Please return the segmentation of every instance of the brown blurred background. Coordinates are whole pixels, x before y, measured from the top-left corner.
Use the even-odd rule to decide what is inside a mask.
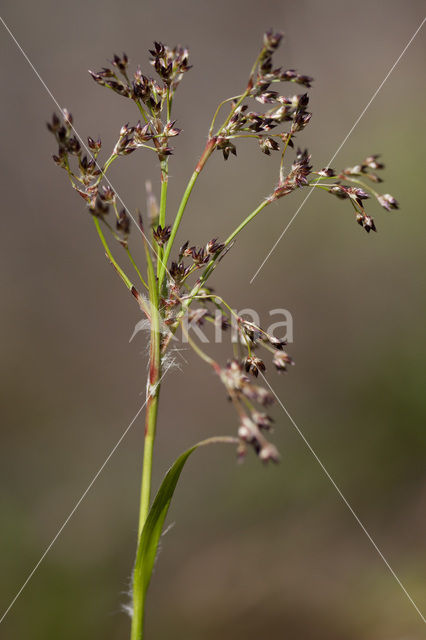
[[[248,282],[306,193],[296,194],[274,205],[246,231],[214,279],[213,286],[238,309],[249,306],[264,311],[283,306],[293,313],[295,366],[285,378],[271,374],[271,383],[423,613],[426,609],[425,334],[424,172],[425,32],[419,34],[333,163],[336,168],[356,163],[370,153],[381,152],[387,165],[384,189],[401,201],[401,211],[389,213],[368,202],[380,232],[368,236],[355,223],[349,206],[320,192],[313,194],[253,284]],[[56,147],[44,124],[56,107],[6,31],[1,27],[0,50],[2,61],[1,144],[2,222],[1,245],[1,385],[2,389],[0,575],[0,608],[4,611],[143,401],[146,359],[144,334],[128,343],[139,312],[108,265],[84,206],[50,158]],[[284,457],[280,466],[264,468],[252,457],[238,467],[231,449],[202,450],[187,465],[168,521],[176,524],[163,540],[149,598],[148,638],[247,640],[262,638],[349,640],[416,640],[426,636],[422,621],[283,412],[277,407],[275,440]],[[217,101],[241,91],[265,29],[271,26],[287,34],[276,61],[316,78],[311,94],[312,124],[297,140],[310,148],[317,168],[326,164],[420,23],[425,9],[423,2],[284,2],[222,1],[23,2],[3,0],[1,14],[60,104],[71,108],[79,133],[101,137],[108,150],[122,123],[138,118],[130,103],[96,86],[86,73],[124,50],[147,70],[147,50],[154,38],[190,46],[193,69],[186,76],[175,103],[175,116],[184,130],[171,163],[170,206],[175,207],[204,142]],[[116,640],[128,637],[128,620],[123,612],[134,553],[142,443],[141,418],[130,432],[0,627],[0,638]],[[252,145],[240,144],[238,159],[214,156],[194,192],[180,237],[199,244],[215,236],[222,238],[271,188],[276,178],[278,156],[266,158]],[[194,441],[218,433],[235,433],[236,418],[211,370],[188,351],[188,364],[165,380],[156,453],[155,487],[173,458]],[[144,181],[150,177],[158,190],[158,166],[142,151],[114,164],[110,176],[129,207],[144,206]],[[231,350],[218,349],[222,361]]]

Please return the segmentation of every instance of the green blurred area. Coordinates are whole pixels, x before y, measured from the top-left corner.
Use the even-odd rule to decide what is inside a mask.
[[[420,609],[426,611],[425,335],[424,110],[424,32],[419,33],[334,161],[335,168],[358,162],[368,154],[381,152],[386,165],[384,190],[401,201],[401,211],[389,213],[368,202],[379,232],[368,236],[355,223],[348,204],[314,192],[252,285],[250,279],[305,196],[303,192],[279,201],[246,230],[211,282],[215,289],[236,308],[253,307],[267,320],[269,308],[284,307],[294,315],[294,342],[289,349],[297,363],[286,376],[269,378],[280,399]],[[1,356],[2,417],[0,479],[0,609],[5,611],[144,400],[146,335],[128,343],[139,313],[104,258],[85,208],[51,160],[55,147],[44,125],[55,106],[4,28],[0,40],[2,59],[2,145],[0,161],[3,201],[0,263],[2,275]],[[264,468],[251,456],[239,467],[230,448],[198,451],[185,469],[168,519],[176,525],[164,536],[149,596],[148,638],[211,639],[293,638],[339,640],[416,640],[424,637],[424,623],[284,412],[276,406],[274,441],[284,456],[280,466]],[[108,150],[122,124],[137,118],[129,103],[95,86],[85,72],[124,50],[147,69],[147,50],[153,39],[189,45],[194,68],[187,75],[175,103],[177,124],[184,129],[171,162],[170,207],[175,207],[200,152],[217,102],[242,88],[264,30],[272,25],[287,35],[276,62],[316,77],[311,93],[312,123],[297,140],[310,149],[316,168],[328,162],[422,20],[423,2],[338,3],[204,2],[53,3],[44,0],[32,5],[5,0],[2,15],[59,103],[71,108],[79,133],[101,137]],[[141,418],[132,428],[0,626],[0,638],[114,640],[128,637],[128,619],[121,609],[126,603],[135,545],[143,431]],[[198,244],[226,234],[270,191],[276,179],[277,157],[268,158],[251,146],[239,144],[237,160],[214,156],[194,192],[179,238]],[[234,434],[238,423],[219,382],[196,356],[186,351],[180,367],[165,379],[156,454],[155,486],[173,459],[186,447],[210,434]],[[158,167],[149,156],[136,153],[113,166],[111,178],[129,208],[144,207],[144,181],[151,178],[158,192]],[[210,352],[225,362],[232,348],[211,345]]]

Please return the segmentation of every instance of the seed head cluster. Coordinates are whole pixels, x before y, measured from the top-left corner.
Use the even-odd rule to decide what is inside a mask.
[[[156,75],[145,74],[139,66],[131,73],[127,54],[114,55],[109,65],[89,74],[97,84],[134,103],[138,111],[138,118],[122,125],[110,154],[101,161],[100,156],[104,151],[101,140],[88,136],[86,144],[76,135],[71,114],[65,109],[59,116],[55,114],[47,126],[55,138],[59,150],[53,157],[55,163],[67,172],[71,185],[84,200],[97,225],[111,234],[112,238],[125,248],[140,279],[150,294],[154,278],[162,325],[168,329],[161,336],[160,346],[164,357],[172,338],[185,319],[194,326],[210,325],[226,330],[235,326],[239,339],[233,357],[223,368],[194,344],[195,350],[213,366],[238,414],[239,456],[243,457],[250,446],[264,462],[279,460],[278,450],[265,437],[272,427],[272,419],[264,409],[275,401],[273,394],[259,383],[266,373],[268,356],[278,373],[285,373],[294,362],[284,349],[286,343],[245,318],[237,316],[230,306],[207,285],[207,281],[219,263],[232,248],[235,236],[254,216],[248,216],[225,243],[214,238],[197,245],[186,242],[175,252],[173,243],[180,220],[179,215],[169,225],[165,218],[169,159],[173,154],[172,140],[182,132],[170,115],[175,94],[186,72],[191,68],[188,50],[182,46],[171,47],[156,41],[151,49],[149,63]],[[271,181],[270,191],[258,211],[301,188],[317,188],[351,204],[357,222],[368,232],[377,230],[374,220],[365,210],[365,201],[373,197],[387,212],[400,207],[393,196],[375,191],[382,180],[379,173],[385,168],[378,155],[370,155],[361,162],[338,172],[329,167],[315,170],[308,149],[294,145],[297,137],[311,122],[308,91],[312,87],[313,77],[275,65],[274,58],[283,36],[270,30],[264,35],[262,45],[245,88],[239,96],[222,102],[214,115],[204,150],[192,176],[192,186],[213,152],[220,151],[225,160],[236,155],[241,143],[254,141],[264,155],[280,158],[278,178]],[[111,163],[135,153],[138,149],[153,153],[161,171],[161,200],[159,205],[151,185],[147,183],[146,217],[149,223],[149,242],[144,232],[143,215],[139,216],[139,225],[144,236],[151,277],[147,285],[130,254],[129,239],[131,217],[126,209],[118,205],[118,196],[106,177]],[[112,263],[146,313],[139,293],[115,262]],[[224,120],[216,124],[223,109],[226,113]],[[286,96],[278,89],[283,86],[290,90]],[[113,210],[114,224],[107,217]]]
[[[320,181],[324,178],[333,178],[331,184],[323,185],[330,193],[338,198],[343,200],[347,199],[351,202],[358,224],[364,228],[367,233],[371,231],[377,231],[375,223],[372,217],[366,213],[364,206],[364,200],[374,197],[380,205],[388,211],[399,208],[398,203],[394,197],[389,194],[379,194],[365,179],[373,183],[381,183],[383,180],[376,172],[384,169],[384,164],[377,159],[381,156],[377,155],[369,155],[364,161],[352,167],[345,168],[338,175],[332,168],[326,168],[314,173],[318,176]]]

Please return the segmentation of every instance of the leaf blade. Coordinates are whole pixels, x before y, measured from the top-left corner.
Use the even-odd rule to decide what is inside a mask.
[[[181,474],[187,460],[194,451],[201,446],[217,443],[226,443],[237,444],[239,440],[233,437],[224,436],[210,438],[198,443],[181,454],[169,469],[166,474],[153,502],[142,530],[139,540],[133,576],[133,618],[137,619],[137,624],[132,626],[132,640],[142,638],[145,598],[149,585],[156,557],[159,542],[163,528],[164,522],[167,515],[172,498]]]
[[[134,571],[134,582],[141,588],[143,597],[144,597],[148,588],[163,527],[175,489],[184,466],[188,458],[199,445],[195,445],[183,453],[174,463],[167,472],[153,503],[142,531],[139,542]]]

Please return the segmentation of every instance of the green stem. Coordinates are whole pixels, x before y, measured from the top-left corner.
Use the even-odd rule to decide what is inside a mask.
[[[125,284],[128,289],[132,291],[133,285],[125,273],[118,264],[112,254],[101,228],[99,219],[95,216],[93,216],[94,223],[97,231],[102,243],[106,253],[110,261],[113,265]]]
[[[271,201],[268,199],[266,199],[261,202],[259,206],[244,219],[241,223],[228,237],[225,242],[225,245],[227,245],[239,234],[241,230],[255,218],[266,206],[270,204]]]
[[[168,159],[167,159],[161,161],[161,193],[160,197],[159,220],[158,220],[160,227],[165,228],[166,208],[167,201],[168,181]],[[159,275],[163,262],[163,247],[158,246],[158,250],[157,271],[157,276]]]
[[[106,173],[109,167],[118,157],[119,156],[113,153],[107,160],[105,163],[103,168],[101,172],[101,176],[99,177],[103,177]]]
[[[148,118],[146,113],[140,101],[141,100],[135,100],[135,102],[142,116],[145,123],[149,122],[148,121]]]
[[[228,116],[224,122],[219,129],[216,135],[218,136],[229,123],[235,111],[242,103],[249,94],[253,87],[256,69],[261,59],[264,54],[264,49],[262,49],[259,55],[254,63],[250,73],[249,80],[247,87],[243,94],[237,96],[238,100],[237,101],[231,110]],[[226,100],[220,104],[219,107],[220,108],[227,100]],[[218,110],[215,115],[215,119],[218,112]]]
[[[161,369],[160,335],[158,330],[153,326],[151,336],[150,361],[150,369],[148,387],[148,397],[146,409],[145,430],[143,465],[139,516],[138,533],[139,538],[146,520],[148,514],[150,502],[153,450],[156,431],[156,425],[158,413],[158,407],[160,387]],[[158,315],[153,312],[153,316]]]
[[[158,277],[159,291],[161,291],[164,278],[173,243],[178,230],[189,198],[196,181],[206,162],[215,148],[216,142],[216,138],[214,137],[208,140],[204,151],[188,183],[179,206],[179,208],[172,226],[170,237],[164,249],[163,256],[158,272]]]
[[[219,104],[214,114],[209,131],[209,136],[211,136],[213,132],[215,122],[220,110],[224,104],[225,104],[230,101],[236,100],[242,97],[239,94],[238,96],[234,96],[230,98],[228,98],[219,103]]]
[[[187,329],[183,323],[182,325],[182,330],[188,342],[197,355],[207,363],[214,368],[216,372],[220,371],[219,365],[199,347],[195,341],[190,337]]]
[[[148,289],[148,286],[143,277],[131,253],[128,247],[125,247],[126,252],[130,261],[136,272],[140,280],[146,289]]]
[[[164,251],[164,262],[160,265],[159,278],[160,284],[164,277],[165,269],[175,237],[177,233],[183,215],[189,198],[199,174],[197,171],[194,171],[188,183],[183,196],[175,219],[172,227],[171,234]]]
[[[326,185],[322,184],[318,184],[316,180],[315,182],[309,182],[307,186],[314,188],[314,187],[324,189],[322,190],[330,191],[330,187],[331,188],[337,185],[333,184],[330,184]]]
[[[145,431],[143,463],[138,534],[138,543],[149,512],[150,503],[153,453],[158,409],[161,373],[160,338],[159,332],[155,330],[153,320],[151,335],[150,368],[148,383],[148,396],[145,421]],[[131,640],[142,640],[144,629],[145,605],[145,594],[135,579],[133,586],[133,611],[131,627]],[[152,313],[153,318],[158,314]]]
[[[361,185],[365,190],[370,192],[371,193],[377,198],[378,198],[380,194],[371,186],[363,181],[359,179],[354,178],[350,176],[345,176],[344,179],[350,182],[352,182]]]
[[[150,501],[154,443],[155,439],[161,378],[161,321],[159,309],[159,288],[155,275],[152,261],[146,239],[144,242],[147,264],[148,283],[150,302],[151,332],[150,347],[149,370],[147,385],[147,398],[145,418],[145,428],[143,462],[138,529],[138,543],[149,512]],[[143,640],[143,630],[145,603],[145,594],[139,587],[138,583],[134,579],[133,588],[133,612],[131,630],[131,640]]]

